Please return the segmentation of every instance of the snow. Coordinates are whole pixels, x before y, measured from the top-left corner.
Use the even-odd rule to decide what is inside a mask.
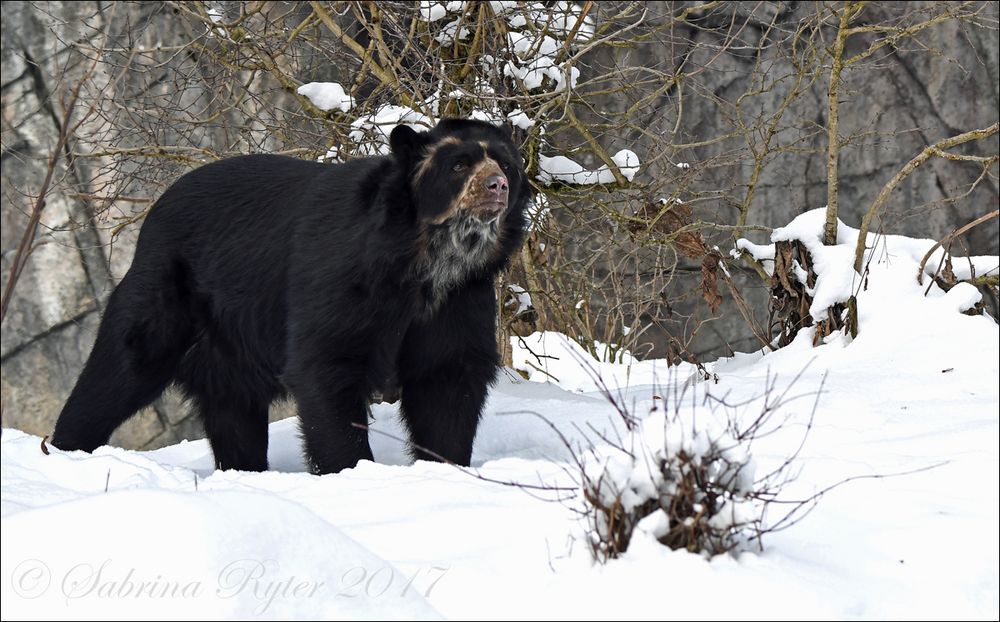
[[[518,29],[525,27],[527,24],[527,18],[522,14],[518,14],[512,16],[508,18],[508,23],[511,28]]]
[[[506,306],[513,307],[516,305],[516,309],[513,311],[513,315],[517,316],[528,310],[533,308],[533,303],[530,295],[522,286],[515,284],[509,284],[508,288],[510,291],[510,297]]]
[[[352,130],[349,134],[349,138],[358,144],[356,155],[362,156],[383,155],[390,153],[389,142],[389,136],[393,128],[401,124],[405,124],[418,131],[426,131],[436,123],[433,119],[418,111],[406,106],[386,104],[380,107],[372,114],[360,117],[351,123]]]
[[[422,0],[420,3],[420,9],[419,13],[420,19],[430,22],[434,22],[444,18],[447,14],[448,10],[445,3]]]
[[[567,183],[580,185],[601,184],[610,184],[616,181],[615,176],[606,164],[594,171],[588,170],[574,160],[565,156],[552,156],[539,155],[539,172],[537,177],[543,184],[550,185],[554,181],[561,181]],[[639,158],[635,153],[627,149],[622,149],[612,156],[612,160],[618,168],[620,173],[629,181],[633,179],[641,165]]]
[[[521,67],[512,61],[508,61],[504,66],[504,72],[506,76],[515,78],[521,81],[525,89],[529,90],[533,90],[542,86],[545,77],[549,75],[549,70],[551,67],[551,61],[547,59],[540,59],[530,63],[525,67]],[[559,75],[558,69],[555,74]]]
[[[353,97],[347,94],[340,83],[330,82],[311,82],[298,87],[297,92],[306,97],[319,109],[325,111],[336,109],[347,113],[355,104]]]
[[[536,12],[535,20],[537,25],[566,38],[580,20],[581,9],[576,3],[561,1],[553,4],[552,12]],[[588,15],[580,23],[575,36],[574,42],[581,43],[589,41],[593,38],[595,27],[593,19]]]
[[[531,91],[545,86],[554,93],[575,88],[581,74],[580,70],[572,65],[572,59],[563,52],[574,49],[572,44],[585,42],[593,38],[594,30],[593,20],[588,16],[582,21],[568,48],[566,43],[571,31],[579,20],[580,9],[572,3],[558,2],[551,7],[538,4],[527,5],[524,11],[511,13],[511,7],[497,7],[498,3],[493,3],[496,14],[505,16],[508,22],[507,43],[514,56],[503,64],[504,75],[520,81],[525,89]],[[553,33],[555,37],[544,33]]]
[[[450,22],[443,27],[440,32],[435,38],[441,45],[450,45],[455,41],[456,35],[459,40],[467,39],[474,32],[466,26],[461,25],[461,20],[457,19]]]
[[[527,131],[535,124],[535,121],[529,117],[524,111],[519,108],[516,108],[508,114],[507,118],[514,126]]]
[[[664,515],[657,520],[646,515],[647,531],[654,539],[664,536],[669,529],[669,508],[678,495],[690,500],[693,511],[718,539],[731,546],[754,535],[764,519],[765,506],[747,496],[755,490],[755,463],[743,446],[722,424],[727,422],[695,417],[688,410],[670,414],[659,408],[639,424],[634,438],[637,449],[628,444],[599,446],[584,457],[587,486],[601,508],[619,507],[628,515],[648,502],[657,502],[655,513]],[[606,512],[596,512],[593,518],[597,534],[609,533],[609,518]],[[695,523],[695,516],[687,516],[684,522],[689,527]],[[594,538],[594,544],[600,547],[600,538]]]
[[[598,355],[596,360],[576,341],[558,332],[537,332],[525,337],[511,337],[512,357],[513,368],[524,373],[529,381],[542,383],[553,382],[568,391],[586,393],[599,392],[602,385],[614,389],[623,389],[631,386],[660,385],[673,375],[665,359],[639,360],[626,350],[612,351],[607,344],[594,341],[594,350]],[[684,370],[690,374],[693,370],[685,366]]]
[[[511,0],[504,0],[500,1],[491,1],[490,4],[491,8],[496,14],[501,15],[516,10],[518,7],[519,2]]]
[[[639,169],[640,165],[640,161],[637,155],[629,149],[622,149],[612,156],[612,160],[619,169],[622,174],[628,181],[632,181]]]
[[[530,33],[514,31],[508,33],[509,46],[520,58],[541,57],[551,57],[557,53],[562,47],[561,43],[554,38],[544,35],[537,37]]]
[[[472,109],[469,115],[469,118],[476,120],[484,121],[498,126],[502,124],[504,120],[504,117],[498,109],[485,109],[477,107]]]
[[[844,303],[862,287],[864,279],[853,269],[855,249],[860,231],[838,221],[836,245],[825,246],[822,241],[826,211],[823,207],[803,213],[786,226],[774,230],[771,235],[772,242],[789,241],[800,241],[809,251],[817,277],[815,288],[809,292],[814,297],[809,313],[816,322],[826,320],[827,309],[838,303]],[[891,277],[884,287],[877,289],[882,293],[890,292],[905,298],[912,298],[921,293],[919,289],[909,292],[906,287],[898,287],[900,283],[909,285],[906,270],[914,279],[920,270],[920,261],[934,244],[933,240],[908,238],[903,236],[869,233],[866,239],[866,259],[883,268],[870,276],[879,279],[884,271],[900,274]],[[954,272],[957,278],[964,279],[976,275],[996,274],[1000,261],[997,256],[953,257]],[[737,241],[737,249],[746,251],[759,260],[773,260],[775,256],[775,245],[760,246],[741,239]],[[978,293],[964,287],[950,297],[968,309],[979,301]],[[944,251],[938,248],[922,270],[925,275],[931,276],[941,261]],[[805,274],[803,269],[798,276],[800,282],[805,282]],[[939,288],[933,297],[945,295]],[[773,263],[764,267],[773,270]]]
[[[317,162],[318,161],[322,163],[329,162],[341,162],[343,161],[340,155],[340,148],[336,145],[332,145],[327,151],[324,155],[317,158]]]
[[[550,215],[550,202],[544,193],[538,192],[532,198],[528,206],[527,213],[529,220],[528,227],[532,230],[537,229],[542,221],[543,221]]]
[[[206,9],[206,13],[212,23],[220,26],[206,29],[209,36],[216,36],[226,38],[228,37],[228,33],[225,28],[221,27],[224,22],[224,13],[218,8],[211,7]]]
[[[197,619],[316,616],[346,618],[390,617],[403,606],[414,617],[437,620],[439,616],[415,588],[388,598],[316,598],[328,586],[344,585],[343,577],[361,573],[356,568],[382,570],[377,585],[360,587],[374,594],[392,576],[402,588],[402,572],[305,507],[264,492],[237,489],[195,493],[190,479],[188,490],[127,488],[55,504],[42,512],[21,512],[3,520],[3,559],[31,560],[20,570],[9,570],[19,581],[12,586],[13,596],[4,595],[4,617],[28,618],[71,611],[75,617],[133,619],[134,612],[155,603],[155,618]],[[28,566],[41,571],[41,562],[49,576],[59,578],[60,604],[26,598],[45,587],[32,575],[23,575]],[[34,542],[19,536],[28,533],[46,533],[46,537]],[[135,469],[139,466],[123,460],[114,471]],[[147,475],[163,475],[163,468],[150,463]],[[353,590],[344,586],[337,595],[348,596]],[[162,529],[164,538],[154,536]]]
[[[866,287],[838,282],[854,259],[833,249],[823,262],[832,292],[857,294],[860,330],[855,340],[838,333],[816,348],[809,328],[778,352],[740,354],[707,365],[708,377],[696,368],[638,359],[626,352],[595,342],[596,359],[564,335],[540,332],[514,344],[515,363],[530,379],[504,371],[490,395],[475,446],[472,470],[408,459],[394,404],[373,406],[373,461],[323,478],[305,472],[295,420],[270,425],[269,473],[215,472],[207,441],[192,441],[150,452],[102,448],[91,454],[40,449],[41,439],[7,428],[0,439],[2,542],[0,605],[3,619],[286,618],[585,618],[892,619],[909,618],[996,619],[1000,613],[1000,382],[1000,332],[992,318],[961,314],[979,294],[961,283],[946,293],[933,283],[916,283],[917,265],[933,242],[892,236],[871,237]],[[801,448],[782,498],[801,500],[848,478],[857,478],[825,493],[811,513],[787,529],[764,537],[763,547],[711,558],[666,548],[655,539],[666,527],[660,513],[641,521],[626,553],[602,566],[593,562],[580,516],[580,472],[572,455],[607,451],[610,440],[668,455],[681,445],[699,451],[729,429],[722,423],[730,416],[746,423],[782,393],[787,397],[774,416],[781,425],[731,456],[758,480]],[[758,519],[757,506],[735,499],[713,518],[721,529]],[[810,213],[774,234],[796,239],[819,238],[822,219]],[[614,468],[640,497],[653,485],[627,463]],[[697,424],[703,435],[661,425],[666,408]],[[641,424],[633,435],[605,396],[605,390]],[[996,257],[969,260],[979,275],[996,268]],[[779,519],[784,508],[771,508],[763,517],[765,526]],[[841,243],[853,247],[850,228],[841,228]],[[561,488],[523,490],[502,482]]]
[[[533,90],[541,87],[546,77],[554,81],[553,92],[559,92],[565,90],[567,86],[574,89],[580,76],[580,70],[575,67],[567,67],[563,64],[554,64],[549,56],[544,55],[533,59],[521,65],[510,60],[506,63],[504,69],[505,75],[515,78],[521,81],[526,89]]]
[[[419,18],[424,21],[431,22],[435,22],[444,18],[450,13],[461,13],[465,11],[466,2],[462,1],[453,1],[443,2],[422,0],[420,3]],[[454,29],[457,25],[457,21],[452,24],[449,24],[446,28],[452,27],[453,30],[448,42],[452,41],[454,36]]]

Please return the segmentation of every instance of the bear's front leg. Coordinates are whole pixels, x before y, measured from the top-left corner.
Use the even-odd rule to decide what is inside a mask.
[[[374,460],[368,437],[368,392],[363,365],[350,362],[339,362],[312,368],[301,374],[295,374],[289,384],[293,395],[296,399],[307,464],[314,474],[336,473],[347,468],[353,468],[361,460]]]
[[[414,457],[418,459],[444,461],[464,466],[470,466],[474,439],[489,387],[495,377],[497,368],[489,357],[470,353],[454,363],[427,370],[427,374],[422,378],[412,378],[410,383],[404,384],[401,400],[401,411],[410,433]]]
[[[399,376],[402,384],[401,413],[410,433],[414,456],[419,459],[448,461],[463,466],[470,465],[474,439],[488,391],[498,372],[499,360],[494,334],[496,304],[491,283],[484,282],[466,286],[454,292],[429,320],[414,323],[408,330],[399,358]]]

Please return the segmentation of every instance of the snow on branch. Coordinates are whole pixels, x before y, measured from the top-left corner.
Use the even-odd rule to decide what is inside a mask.
[[[555,156],[551,157],[539,155],[539,172],[536,178],[546,185],[550,185],[557,181],[577,185],[612,184],[616,182],[616,178],[610,167],[604,165],[595,170],[589,170],[574,160],[565,156]],[[638,157],[632,150],[622,149],[612,156],[612,160],[622,174],[628,181],[632,180],[637,173],[641,164]]]

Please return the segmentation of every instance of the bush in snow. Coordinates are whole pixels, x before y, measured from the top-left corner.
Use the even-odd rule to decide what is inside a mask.
[[[714,555],[728,551],[760,531],[763,507],[754,497],[755,466],[746,446],[724,429],[700,428],[693,422],[684,422],[681,417],[657,413],[644,420],[636,431],[634,448],[604,446],[593,450],[584,472],[584,496],[589,506],[588,518],[593,552],[598,559],[614,557],[626,550],[635,530],[639,526],[669,548]]]
[[[588,543],[595,558],[602,562],[625,553],[634,537],[647,536],[674,550],[684,550],[710,557],[754,544],[759,547],[763,535],[796,522],[804,508],[819,498],[789,503],[772,524],[766,524],[764,518],[770,505],[776,502],[784,486],[795,478],[792,472],[797,452],[760,474],[751,451],[755,440],[775,431],[784,423],[787,404],[805,395],[789,395],[797,379],[781,392],[776,392],[774,379],[768,379],[759,410],[748,417],[736,406],[699,390],[708,409],[696,408],[685,397],[695,393],[690,382],[674,389],[672,398],[665,400],[655,397],[653,413],[639,421],[632,416],[619,397],[603,386],[602,393],[623,419],[630,434],[621,440],[604,439],[576,457],[581,476]]]

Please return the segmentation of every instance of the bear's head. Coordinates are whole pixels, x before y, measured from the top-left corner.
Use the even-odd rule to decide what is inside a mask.
[[[475,273],[483,276],[505,264],[520,245],[524,235],[524,215],[530,196],[522,159],[512,140],[510,131],[481,121],[445,118],[429,132],[419,133],[406,126],[397,126],[390,135],[391,151],[405,177],[420,228],[418,235],[421,273],[429,289],[428,310],[433,310],[453,288]]]
[[[405,168],[418,220],[431,225],[440,225],[457,221],[471,221],[494,226],[513,208],[522,209],[528,198],[528,189],[521,157],[511,139],[509,131],[481,121],[458,119],[444,119],[428,132],[417,132],[405,125],[397,126],[390,134],[390,144],[394,157]]]

